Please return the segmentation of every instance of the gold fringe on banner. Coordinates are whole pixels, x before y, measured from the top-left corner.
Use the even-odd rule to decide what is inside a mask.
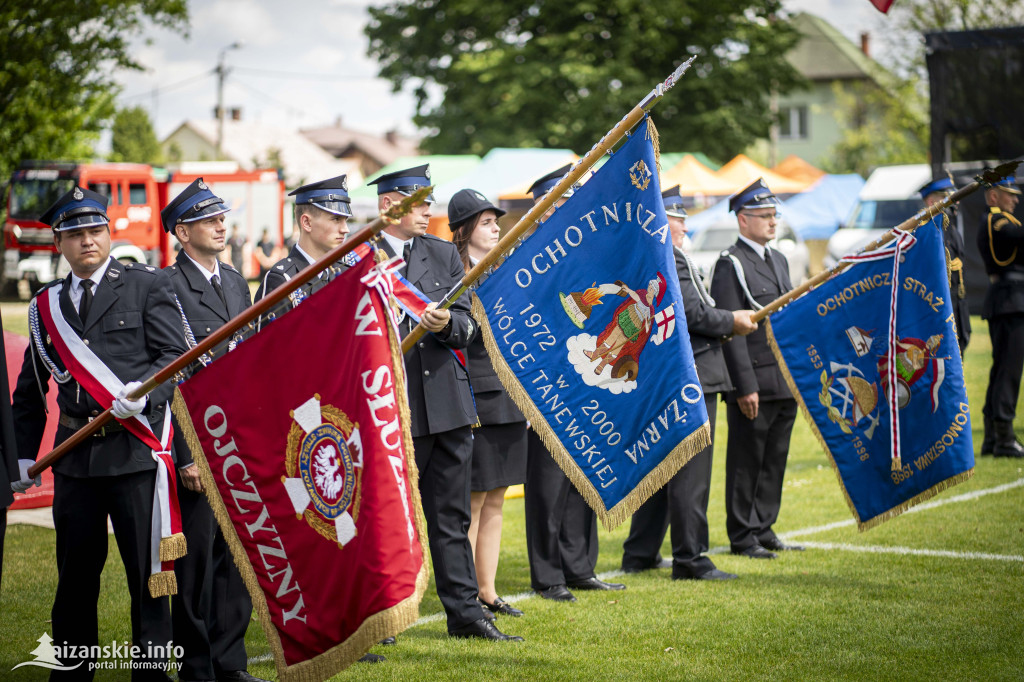
[[[412,594],[391,608],[371,616],[344,642],[309,660],[291,665],[286,663],[279,634],[270,616],[267,601],[214,480],[205,454],[183,397],[175,388],[172,410],[199,469],[204,491],[252,600],[273,655],[279,679],[283,682],[317,682],[331,677],[355,662],[382,639],[398,634],[412,625],[419,616],[419,605],[429,581],[428,567],[429,555],[424,543],[427,530],[418,488],[418,470],[416,466],[412,438],[409,428],[410,416],[407,396],[402,388],[405,384],[404,365],[398,338],[390,324],[386,324],[395,379],[394,383],[399,409],[414,518],[423,560]]]
[[[903,513],[912,507],[936,495],[940,492],[972,477],[974,473],[973,468],[940,482],[897,506],[870,519],[862,520],[850,497],[832,453],[811,414],[790,372],[776,341],[769,316],[764,320],[768,340],[784,378],[794,397],[797,401],[812,431],[829,459],[849,508],[861,532],[868,530]]]
[[[660,138],[659,133],[649,113],[647,117],[647,127],[645,132],[647,139],[651,140],[654,153],[656,170],[659,177],[659,188],[660,186],[660,174],[661,170],[660,153]]]
[[[495,341],[482,303],[477,295],[473,295],[473,315],[483,332],[485,345],[496,373],[515,404],[520,408],[542,440],[556,462],[597,515],[606,529],[611,530],[630,517],[651,495],[662,487],[691,459],[711,443],[710,425],[706,422],[675,447],[658,466],[648,473],[628,495],[611,509],[607,509],[599,493],[560,441],[504,359]]]
[[[185,535],[180,532],[160,540],[159,554],[161,562],[173,561],[185,556],[187,552],[187,545]]]
[[[175,572],[171,571],[163,571],[150,575],[148,581],[148,587],[151,597],[157,598],[175,595],[178,591]]]

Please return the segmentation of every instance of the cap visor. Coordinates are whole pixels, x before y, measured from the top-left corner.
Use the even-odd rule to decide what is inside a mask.
[[[345,217],[353,217],[349,202],[335,201],[313,201],[311,204],[329,213]]]
[[[221,203],[215,203],[202,208],[195,212],[191,211],[187,213],[187,217],[183,217],[177,221],[183,223],[188,223],[223,214],[229,212],[230,208]]]

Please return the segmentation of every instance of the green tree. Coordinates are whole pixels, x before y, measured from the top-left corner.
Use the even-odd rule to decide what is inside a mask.
[[[129,41],[135,38],[147,22],[184,33],[187,28],[187,0],[48,0],[34,3],[14,2],[0,3],[0,183],[6,183],[14,167],[23,159],[85,159],[91,157],[94,143],[114,112],[113,97],[117,89],[111,74],[118,68],[141,69],[130,53]]]
[[[927,161],[929,130],[925,102],[912,81],[893,79],[886,89],[873,84],[858,84],[854,86],[835,85],[833,89],[836,99],[837,118],[843,126],[840,140],[830,151],[830,160],[823,165],[830,172],[855,172],[865,177],[875,168],[884,165],[922,163]]]
[[[144,163],[159,165],[164,162],[163,154],[148,114],[144,108],[138,106],[119,110],[115,116],[112,127],[111,152],[109,156],[110,161]]]
[[[432,131],[422,146],[433,152],[483,153],[494,147],[566,147],[585,151],[691,53],[698,57],[693,68],[654,111],[664,148],[702,151],[713,157],[728,158],[767,134],[772,120],[766,103],[773,85],[783,92],[797,84],[800,78],[782,57],[798,37],[786,19],[779,0],[534,0],[530,2],[498,2],[482,0],[400,0],[370,9],[369,54],[379,61],[381,76],[390,79],[396,92],[410,84],[418,106],[413,122]]]

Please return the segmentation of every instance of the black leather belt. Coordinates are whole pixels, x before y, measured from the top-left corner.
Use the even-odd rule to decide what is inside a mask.
[[[1002,281],[1024,282],[1024,272],[1009,271],[1006,272],[989,275],[989,279],[992,284]]]
[[[61,413],[59,417],[59,425],[78,430],[84,427],[90,423],[92,419],[74,417]],[[126,430],[126,427],[119,422],[113,419],[91,435],[94,437],[103,437],[112,433]]]

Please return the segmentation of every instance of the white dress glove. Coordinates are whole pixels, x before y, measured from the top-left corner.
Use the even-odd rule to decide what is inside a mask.
[[[134,381],[126,384],[114,400],[110,410],[113,416],[119,419],[128,419],[140,413],[146,407],[148,396],[144,396],[136,401],[129,400],[126,395],[141,386],[141,382]]]
[[[23,492],[34,485],[41,486],[41,475],[36,477],[34,480],[28,476],[28,469],[36,463],[34,459],[18,459],[20,480],[11,482],[11,488],[13,492]]]

